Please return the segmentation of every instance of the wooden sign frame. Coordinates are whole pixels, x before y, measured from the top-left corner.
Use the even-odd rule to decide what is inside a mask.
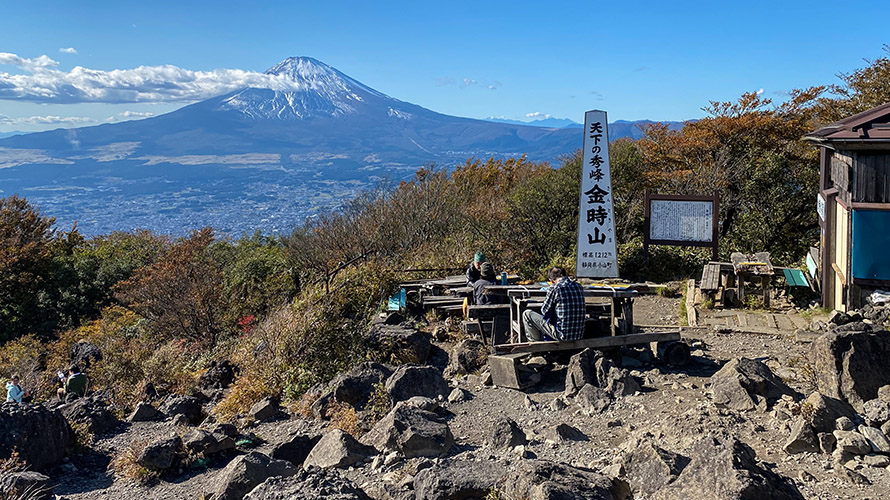
[[[648,249],[649,245],[691,246],[700,247],[708,247],[712,248],[712,260],[718,260],[719,240],[718,228],[719,220],[719,195],[716,193],[710,196],[684,195],[664,195],[651,193],[647,190],[645,194],[644,209],[644,255],[648,258]],[[672,240],[651,239],[651,201],[666,201],[713,202],[712,219],[712,234],[710,242],[698,241]]]

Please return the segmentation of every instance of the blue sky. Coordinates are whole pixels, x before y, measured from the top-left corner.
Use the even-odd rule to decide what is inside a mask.
[[[882,45],[890,42],[890,2],[673,2],[504,2],[500,1],[402,2],[186,2],[56,1],[32,2],[0,0],[0,131],[34,130],[117,121],[166,112],[246,82],[288,56],[311,56],[388,95],[444,113],[477,118],[493,116],[515,119],[551,116],[582,121],[585,109],[606,109],[611,119],[681,120],[700,117],[709,100],[731,100],[748,91],[763,89],[766,95],[779,100],[791,88],[838,82],[836,74],[865,66],[865,60],[883,56]],[[66,85],[81,86],[73,98]]]

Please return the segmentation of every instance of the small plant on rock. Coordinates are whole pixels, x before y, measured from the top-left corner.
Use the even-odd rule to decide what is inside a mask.
[[[375,423],[384,417],[391,410],[393,405],[392,398],[386,390],[384,383],[375,384],[374,389],[365,408],[370,412],[371,421]]]
[[[21,472],[27,470],[28,468],[27,464],[21,458],[17,449],[14,448],[9,458],[4,459],[0,459],[0,475],[8,473]]]
[[[361,434],[361,430],[358,424],[358,416],[356,411],[351,405],[344,403],[335,401],[328,406],[327,413],[332,425],[336,428],[357,437]]]

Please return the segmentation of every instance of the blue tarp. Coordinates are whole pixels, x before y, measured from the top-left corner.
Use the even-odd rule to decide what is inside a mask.
[[[859,279],[890,280],[890,211],[874,210],[854,210],[852,214],[852,276]]]

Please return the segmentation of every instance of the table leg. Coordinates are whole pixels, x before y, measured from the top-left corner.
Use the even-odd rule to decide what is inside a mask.
[[[765,275],[761,277],[762,281],[762,290],[764,307],[769,310],[770,306],[770,276]]]
[[[622,299],[622,316],[624,320],[624,325],[623,334],[628,335],[633,333],[633,299]]]

